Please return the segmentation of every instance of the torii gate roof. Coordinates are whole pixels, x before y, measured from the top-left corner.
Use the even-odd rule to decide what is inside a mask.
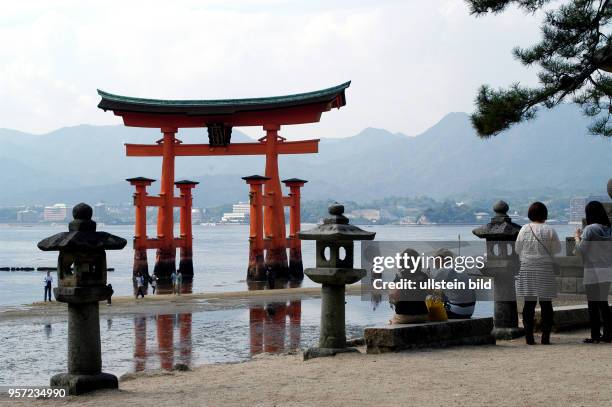
[[[125,125],[140,127],[204,127],[208,123],[222,123],[232,126],[248,126],[274,124],[297,124],[318,122],[322,113],[333,108],[340,108],[346,104],[345,91],[350,85],[350,81],[330,88],[306,93],[281,96],[256,98],[207,100],[168,100],[139,98],[116,95],[98,90],[101,100],[98,107],[106,111],[111,110],[117,115],[123,117]]]

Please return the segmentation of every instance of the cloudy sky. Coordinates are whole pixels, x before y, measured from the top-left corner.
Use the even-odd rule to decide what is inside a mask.
[[[527,46],[538,40],[540,16],[531,16],[515,10],[500,15],[477,18],[470,16],[463,0],[367,0],[313,1],[284,0],[116,1],[108,0],[96,2],[54,0],[50,1],[16,1],[4,3],[0,17],[0,127],[38,133],[76,124],[117,124],[119,119],[98,109],[97,88],[123,95],[157,98],[198,99],[269,96],[310,91],[332,86],[348,80],[354,81],[347,92],[347,107],[324,114],[320,124],[287,127],[282,134],[288,137],[343,137],[352,135],[366,127],[377,127],[413,135],[425,130],[450,111],[471,111],[476,88],[482,83],[501,86],[517,81],[533,84],[536,72],[523,67],[511,57],[511,50],[515,45]],[[249,135],[260,135],[259,128],[243,128]]]

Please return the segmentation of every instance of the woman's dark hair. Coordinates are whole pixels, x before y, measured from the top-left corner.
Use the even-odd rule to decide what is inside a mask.
[[[597,201],[592,201],[587,204],[585,208],[586,220],[587,225],[596,224],[600,224],[610,226],[610,221],[608,217],[605,209],[601,202]]]
[[[528,217],[531,221],[536,222],[543,222],[547,220],[548,216],[548,211],[546,206],[541,202],[538,201],[531,204],[528,210]]]

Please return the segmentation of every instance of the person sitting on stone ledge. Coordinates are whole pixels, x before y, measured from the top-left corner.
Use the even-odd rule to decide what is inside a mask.
[[[426,304],[427,290],[419,288],[420,281],[425,281],[429,278],[423,271],[420,262],[416,269],[404,268],[400,269],[394,280],[396,282],[403,280],[415,282],[415,288],[402,290],[398,289],[391,290],[389,293],[389,300],[395,312],[394,316],[389,322],[393,324],[423,323],[428,321],[428,309]],[[413,258],[419,258],[419,252],[409,248],[404,251],[402,255],[406,255]]]
[[[449,319],[469,319],[473,314],[476,302],[476,297],[475,290],[468,288],[470,279],[467,271],[463,272],[458,272],[452,268],[444,268],[444,265],[450,257],[451,261],[455,257],[453,252],[446,248],[440,248],[434,254],[436,265],[439,263],[441,267],[434,271],[433,279],[437,281],[446,281],[451,282],[456,281],[465,283],[466,289],[452,289],[443,291],[444,297],[444,306]]]

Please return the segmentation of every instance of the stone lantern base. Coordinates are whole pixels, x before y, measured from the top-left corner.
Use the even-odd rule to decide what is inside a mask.
[[[353,347],[335,348],[329,348],[311,347],[306,350],[303,355],[303,360],[305,361],[311,359],[322,357],[331,357],[337,354],[342,353],[359,353],[359,350]]]
[[[492,331],[491,330],[491,335],[495,337],[495,339],[502,340],[510,340],[525,336],[525,332],[524,328],[518,327],[494,327]]]
[[[68,394],[73,395],[78,395],[97,390],[104,389],[118,389],[118,380],[116,376],[108,373],[101,373],[93,375],[89,375],[65,373],[61,373],[53,376],[50,381],[50,386],[55,387],[64,387],[68,389]]]

